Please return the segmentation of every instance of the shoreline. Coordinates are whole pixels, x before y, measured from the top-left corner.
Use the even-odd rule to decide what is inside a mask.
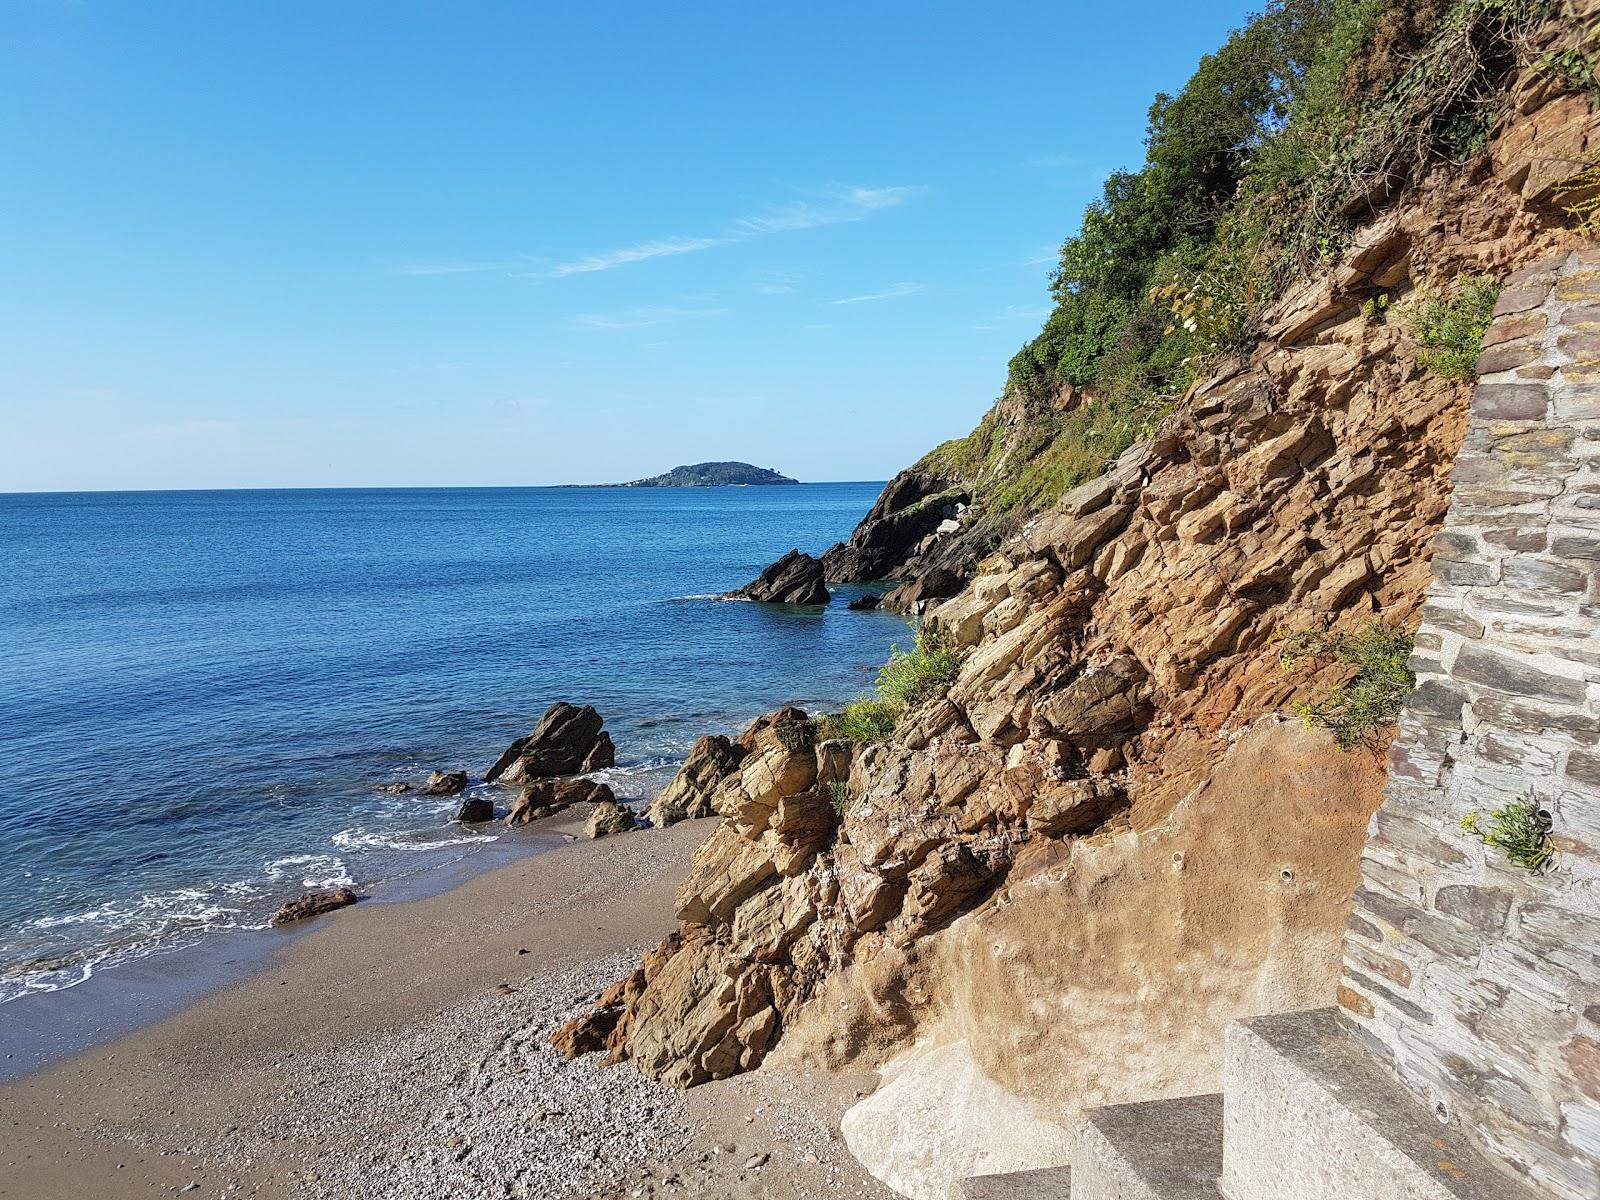
[[[660,1181],[662,1195],[887,1196],[835,1140],[834,1120],[873,1077],[799,1080],[765,1072],[679,1095],[654,1084],[626,1065],[606,1068],[595,1055],[569,1062],[547,1045],[548,1031],[609,983],[674,924],[672,897],[712,819],[554,847],[479,874],[428,898],[362,904],[325,916],[267,953],[251,974],[149,1024],[0,1085],[6,1128],[0,1159],[0,1197],[39,1200],[97,1195],[314,1197],[631,1195],[645,1181]],[[567,812],[539,828],[557,836],[580,824]]]

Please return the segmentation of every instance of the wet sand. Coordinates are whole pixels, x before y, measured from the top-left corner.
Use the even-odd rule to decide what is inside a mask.
[[[310,931],[272,948],[255,973],[177,1013],[0,1087],[0,1198],[187,1197],[518,1197],[680,1195],[743,1197],[888,1196],[852,1160],[834,1133],[839,1113],[873,1078],[799,1077],[764,1071],[680,1095],[593,1057],[570,1063],[547,1048],[546,1035],[671,927],[673,895],[710,821],[592,841],[583,840],[510,863],[436,896],[403,903],[365,903],[319,919]],[[579,821],[546,822],[540,832],[572,831]]]

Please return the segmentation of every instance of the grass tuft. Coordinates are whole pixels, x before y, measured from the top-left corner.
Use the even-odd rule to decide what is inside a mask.
[[[1457,279],[1455,293],[1448,298],[1424,294],[1407,307],[1405,313],[1422,348],[1417,360],[1425,367],[1449,379],[1471,381],[1477,378],[1476,364],[1501,288],[1492,276],[1462,276]]]
[[[1332,732],[1338,745],[1345,750],[1368,739],[1379,728],[1394,723],[1417,680],[1407,665],[1414,644],[1411,635],[1376,621],[1353,633],[1308,629],[1289,637],[1280,655],[1280,666],[1291,671],[1303,659],[1350,664],[1358,668],[1352,679],[1342,687],[1322,691],[1292,706],[1308,728],[1323,727]]]

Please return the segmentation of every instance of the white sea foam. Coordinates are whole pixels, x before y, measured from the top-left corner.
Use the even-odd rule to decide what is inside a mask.
[[[330,838],[336,846],[348,851],[377,849],[401,851],[436,850],[461,844],[484,844],[498,840],[498,834],[460,834],[442,833],[434,836],[423,832],[389,832],[366,830],[355,826],[336,833]]]
[[[299,875],[303,887],[310,888],[328,888],[353,885],[355,881],[348,871],[344,860],[337,855],[317,854],[303,854],[283,857],[267,863],[265,869],[270,880],[277,881]]]

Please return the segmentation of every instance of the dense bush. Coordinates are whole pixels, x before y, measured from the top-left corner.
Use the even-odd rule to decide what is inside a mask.
[[[1145,163],[1138,171],[1116,171],[1084,213],[1079,232],[1065,242],[1049,283],[1055,306],[1042,331],[1011,359],[1006,387],[1038,413],[1068,384],[1114,399],[1116,411],[1052,426],[996,469],[1002,431],[994,427],[940,449],[952,466],[993,473],[992,487],[1012,505],[1045,503],[1108,460],[1106,451],[1129,425],[1146,429],[1216,356],[1247,342],[1263,309],[1291,283],[1339,253],[1350,231],[1385,197],[1434,161],[1463,161],[1484,146],[1529,29],[1552,13],[1554,0],[1269,0],[1265,9],[1205,59],[1178,94],[1157,96],[1149,112]]]

